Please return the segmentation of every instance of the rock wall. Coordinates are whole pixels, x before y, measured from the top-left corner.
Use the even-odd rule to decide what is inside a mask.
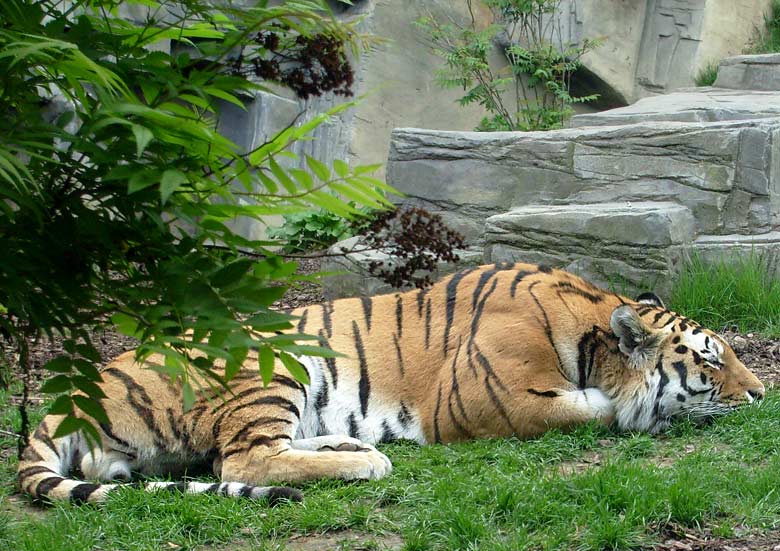
[[[583,58],[584,66],[604,82],[606,92],[622,99],[624,103],[632,103],[642,97],[669,92],[677,88],[693,86],[695,77],[702,68],[711,63],[718,63],[721,59],[741,53],[762,26],[764,14],[770,7],[771,0],[563,0],[555,23],[560,26],[563,42],[579,42],[584,38],[605,38],[603,45]]]

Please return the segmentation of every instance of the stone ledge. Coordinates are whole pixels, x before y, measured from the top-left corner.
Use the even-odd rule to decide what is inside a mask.
[[[712,122],[780,117],[780,91],[758,91],[734,90],[722,88],[704,87],[700,88],[682,89],[668,94],[644,98],[629,106],[596,113],[576,115],[569,122],[570,127],[625,125],[653,121],[702,122]]]
[[[720,63],[715,86],[730,89],[775,91],[780,90],[780,54],[748,55],[736,56],[724,59]]]
[[[662,294],[668,293],[672,277],[678,268],[682,250],[691,244],[695,236],[695,223],[693,215],[688,209],[675,203],[661,202],[621,203],[590,205],[535,205],[514,209],[507,213],[491,217],[486,222],[486,260],[490,262],[507,261],[520,261],[549,264],[577,273],[598,284],[613,288],[620,292],[638,292],[652,288]]]

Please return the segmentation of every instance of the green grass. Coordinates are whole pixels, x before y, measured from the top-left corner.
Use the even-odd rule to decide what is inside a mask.
[[[718,62],[710,62],[700,69],[695,78],[695,85],[698,87],[713,86],[717,78],[719,66]]]
[[[681,313],[714,330],[719,330],[725,327],[736,326],[743,332],[752,331],[771,336],[780,335],[780,281],[770,276],[766,260],[755,253],[746,257],[725,259],[717,263],[705,263],[698,257],[694,257],[683,272],[680,279],[675,285],[668,305],[671,309]]]
[[[769,11],[765,16],[765,29],[759,31],[753,44],[747,49],[746,53],[753,54],[757,54],[776,53],[780,52],[780,0],[774,0]]]
[[[629,549],[660,541],[664,527],[681,527],[693,531],[717,525],[721,532],[739,524],[759,530],[780,524],[780,492],[776,491],[780,460],[780,392],[771,391],[762,406],[745,408],[703,429],[681,423],[665,437],[613,433],[604,428],[589,425],[569,434],[551,432],[534,441],[492,440],[422,447],[407,442],[381,446],[393,461],[396,470],[384,480],[368,483],[318,482],[305,486],[306,502],[270,509],[261,503],[210,496],[151,494],[129,489],[116,493],[104,507],[60,505],[52,507],[44,516],[26,514],[26,506],[0,504],[0,548],[33,551],[100,549],[147,550],[164,548],[205,549],[233,545],[240,549],[282,549],[292,535],[299,544],[309,536],[351,534],[341,548],[381,548],[385,535],[399,534],[405,550],[472,549],[576,549],[580,550]],[[601,460],[568,475],[560,466],[597,453]]]

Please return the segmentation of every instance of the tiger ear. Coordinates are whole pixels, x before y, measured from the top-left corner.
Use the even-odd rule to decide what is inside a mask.
[[[662,341],[662,333],[646,325],[633,308],[628,305],[622,305],[613,310],[610,320],[610,326],[612,330],[619,339],[619,350],[628,357],[630,366],[639,370],[649,362],[653,362]]]
[[[636,297],[635,301],[639,303],[643,303],[648,304],[662,308],[666,308],[663,302],[655,293],[649,292],[645,292]]]

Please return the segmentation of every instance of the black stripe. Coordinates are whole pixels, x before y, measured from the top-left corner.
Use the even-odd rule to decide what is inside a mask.
[[[493,379],[497,384],[500,389],[505,392],[509,392],[505,385],[503,383],[492,368],[491,364],[487,358],[481,351],[477,345],[474,345],[475,355],[478,362],[485,372],[486,376]]]
[[[672,364],[672,366],[678,374],[682,388],[692,396],[706,393],[712,390],[712,388],[708,388],[701,390],[695,390],[690,388],[687,383],[687,367],[683,361],[677,361]]]
[[[178,422],[180,418],[177,418],[172,408],[166,408],[166,413],[169,426],[175,440],[180,443],[183,449],[189,451],[191,450],[189,439],[189,435],[187,433],[180,430]]]
[[[510,294],[511,298],[515,298],[516,292],[517,287],[520,282],[526,277],[534,274],[534,272],[522,271],[522,270],[517,272],[511,284],[510,290]]]
[[[366,321],[367,330],[370,332],[371,331],[372,311],[372,299],[369,297],[361,297],[360,299],[363,311]]]
[[[356,421],[354,413],[350,413],[348,420],[348,433],[350,437],[355,438],[359,438],[359,428]]]
[[[482,273],[474,290],[472,296],[472,312],[476,307],[483,289],[492,277],[496,274],[498,270],[494,269],[490,269],[492,270],[487,270]]]
[[[418,292],[416,296],[417,306],[418,317],[422,318],[424,299],[428,291],[427,287],[426,289],[422,289]]]
[[[578,367],[578,387],[583,390],[586,386],[587,380],[593,365],[595,352],[598,343],[596,338],[600,331],[600,328],[594,325],[591,330],[583,335],[578,343],[578,357],[577,361]]]
[[[538,266],[538,270],[543,273],[548,274],[552,272],[552,268],[547,265],[543,264],[539,264]]]
[[[221,485],[220,483],[213,483],[207,488],[202,492],[205,493],[214,494],[218,493],[219,490]]]
[[[60,455],[57,447],[54,442],[50,437],[48,433],[48,427],[45,421],[37,427],[33,435],[33,439],[37,440],[41,442],[49,448],[55,455],[60,460]]]
[[[305,400],[308,400],[308,393],[307,388],[303,384],[296,380],[282,374],[276,374],[276,372],[273,376],[273,381],[282,386],[285,386],[302,392]],[[301,366],[307,373],[309,376],[308,370],[302,364]]]
[[[455,428],[462,434],[467,438],[473,438],[473,436],[468,429],[465,428],[458,420],[454,412],[452,405],[452,395],[450,394],[447,401],[448,411],[450,415],[451,420]]]
[[[474,269],[470,269],[455,274],[448,283],[446,289],[446,298],[445,325],[443,342],[444,350],[444,356],[446,357],[448,353],[449,341],[450,332],[454,321],[455,306],[457,299],[457,287],[460,281]]]
[[[501,416],[504,420],[513,433],[517,434],[518,432],[514,427],[501,401],[491,386],[489,378],[486,376],[484,380],[485,386],[488,394],[491,400]]]
[[[73,488],[70,493],[70,501],[78,504],[87,503],[91,495],[100,488],[100,485],[88,483],[82,483]]]
[[[360,369],[359,392],[359,396],[362,414],[365,419],[368,408],[368,402],[370,394],[370,384],[366,360],[365,351],[357,323],[353,320],[352,325],[355,342],[355,346],[359,361]]]
[[[397,333],[400,339],[402,335],[403,315],[403,304],[402,300],[401,295],[396,295],[396,319]]]
[[[323,326],[327,334],[328,338],[332,338],[332,322],[331,318],[332,308],[332,304],[326,303],[322,303],[323,315]]]
[[[323,379],[321,387],[315,399],[314,407],[319,416],[320,411],[328,405],[329,399],[328,382]]]
[[[252,496],[252,494],[254,487],[250,485],[244,485],[239,492],[239,496],[241,497],[248,498]]]
[[[126,441],[120,438],[114,434],[112,430],[110,425],[105,423],[100,423],[99,426],[105,436],[117,443],[121,446],[128,449],[133,449],[133,447]]]
[[[480,319],[486,302],[489,297],[496,288],[497,280],[494,280],[492,285],[490,289],[485,293],[482,299],[477,306],[472,317],[471,331],[469,345],[469,349],[473,341],[478,330]]]
[[[297,331],[298,333],[302,333],[304,332],[307,321],[308,308],[302,312],[302,313],[297,326]]]
[[[546,391],[540,391],[530,388],[529,388],[528,393],[538,396],[552,398],[556,398],[560,395],[555,391],[550,390]]]
[[[452,384],[450,393],[450,397],[455,394],[456,403],[464,420],[468,422],[469,420],[468,416],[466,413],[465,409],[459,389],[459,385],[456,372],[458,358],[461,347],[461,338],[459,335],[458,345],[456,349],[456,353],[452,365]]]
[[[155,420],[152,408],[152,401],[143,387],[127,374],[115,368],[110,368],[102,372],[116,378],[126,387],[127,393],[127,401],[144,423],[148,429],[154,436],[156,446],[162,449],[168,449],[167,443],[167,439],[162,433]],[[144,403],[139,402],[135,397],[139,397]]]
[[[400,410],[397,415],[398,422],[404,429],[408,428],[409,424],[413,421],[411,414],[404,403],[402,401],[400,404]]]
[[[22,454],[22,459],[26,461],[37,462],[44,461],[44,458],[31,446],[33,445],[28,445],[24,450]]]
[[[272,436],[264,435],[258,436],[249,441],[246,446],[238,447],[234,449],[227,449],[227,446],[223,448],[222,455],[223,460],[233,455],[253,449],[259,446],[265,446],[269,447],[274,445],[278,440],[291,440],[291,437],[285,434],[277,434]]]
[[[426,303],[425,328],[425,350],[429,349],[430,341],[431,324],[432,312],[432,305],[431,300],[429,297]]]
[[[38,465],[34,465],[18,471],[17,476],[20,481],[25,478],[37,475],[43,473],[50,473],[56,475],[61,474],[46,466]]]
[[[394,432],[388,423],[387,420],[383,420],[382,425],[382,434],[379,443],[386,443],[394,441],[397,438]]]
[[[557,367],[558,372],[567,380],[566,374],[563,372],[562,365],[559,353],[553,339],[552,329],[546,312],[538,299],[532,289],[540,282],[536,281],[529,286],[528,291],[532,298],[543,315],[544,321],[544,327],[545,333],[550,344],[556,355]]]
[[[168,492],[173,493],[178,493],[185,494],[189,483],[183,482],[176,482],[176,483],[166,485],[162,489]]]
[[[440,381],[437,394],[437,400],[434,415],[434,442],[438,443],[442,442],[441,441],[439,426],[439,417],[441,402],[442,386]]]
[[[221,426],[228,414],[232,415],[241,410],[251,407],[263,405],[269,405],[278,406],[283,408],[294,415],[298,419],[300,419],[300,412],[297,406],[291,401],[285,398],[276,396],[264,396],[250,402],[242,404],[231,410],[226,410],[216,419],[212,428],[212,436],[216,439],[221,430]]]
[[[655,400],[654,405],[653,411],[653,415],[658,419],[661,412],[660,409],[660,402],[663,396],[663,392],[665,387],[669,381],[668,377],[664,371],[662,366],[663,358],[663,353],[661,353],[657,362],[656,368],[659,372],[660,376],[660,381]]]
[[[665,311],[658,311],[653,318],[653,322],[651,323],[655,324],[658,323],[661,318],[669,312]]]
[[[62,482],[66,479],[60,476],[53,476],[44,479],[39,482],[35,489],[34,494],[40,498],[45,497]]]
[[[572,294],[584,298],[593,304],[597,304],[603,301],[604,297],[579,288],[568,282],[559,282],[556,286],[559,290],[559,294]]]
[[[402,353],[397,335],[393,334],[394,347],[395,347],[399,369],[402,377],[405,375],[405,370]]]
[[[335,358],[330,357],[326,357],[325,361],[333,383],[334,389],[336,389],[338,384],[338,375],[335,360]],[[324,334],[323,330],[321,328],[318,333],[320,345],[326,348],[331,348],[327,339]]]

